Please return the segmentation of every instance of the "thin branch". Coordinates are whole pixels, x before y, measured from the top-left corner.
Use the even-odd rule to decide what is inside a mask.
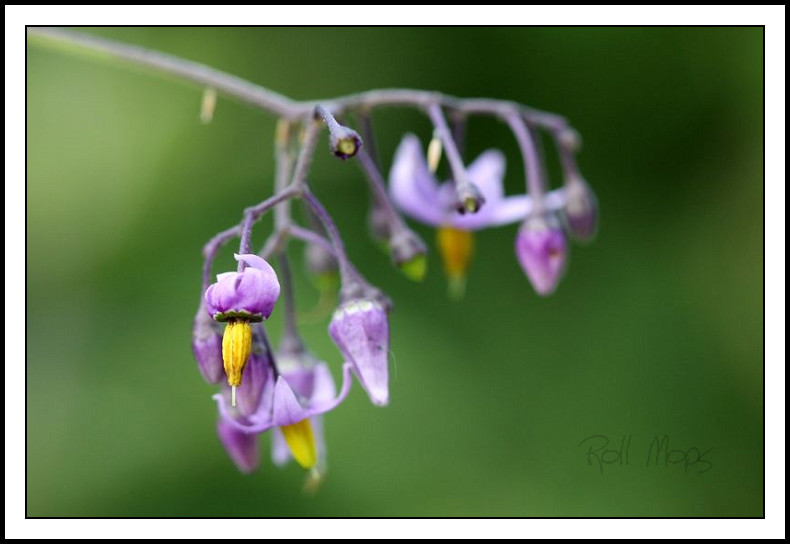
[[[437,103],[450,109],[469,114],[501,114],[516,110],[530,123],[553,132],[559,132],[569,127],[567,120],[559,115],[524,106],[512,101],[480,98],[463,99],[431,91],[408,89],[381,89],[329,99],[316,101],[295,101],[261,86],[205,65],[156,51],[84,34],[67,29],[48,27],[28,27],[27,35],[46,38],[52,41],[80,46],[90,50],[105,53],[112,57],[125,60],[191,81],[205,87],[215,88],[218,92],[275,114],[283,118],[295,120],[312,114],[317,103],[324,104],[327,111],[337,115],[350,111],[367,111],[376,107],[396,107],[401,106],[425,108]]]

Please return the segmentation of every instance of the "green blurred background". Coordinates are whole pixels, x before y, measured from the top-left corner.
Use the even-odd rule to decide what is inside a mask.
[[[301,468],[277,469],[268,462],[268,437],[264,437],[264,461],[258,473],[244,477],[233,467],[215,436],[214,388],[202,382],[190,351],[191,321],[198,303],[202,245],[211,235],[239,220],[241,209],[271,192],[273,117],[220,97],[212,125],[199,124],[200,89],[141,70],[27,42],[27,514],[36,516],[761,516],[763,511],[763,36],[760,28],[498,28],[494,29],[92,28],[88,32],[201,61],[298,99],[328,97],[380,87],[437,89],[455,95],[507,98],[568,116],[585,138],[579,163],[602,203],[602,224],[595,244],[573,247],[569,272],[554,297],[536,297],[512,251],[516,226],[481,232],[465,301],[450,302],[435,253],[424,284],[409,283],[370,242],[365,225],[367,194],[358,167],[335,160],[320,145],[311,176],[314,188],[337,220],[354,262],[397,302],[392,318],[392,405],[375,409],[356,384],[348,400],[327,418],[330,472],[317,497],[303,497]],[[508,154],[507,191],[523,190],[522,166],[511,135],[499,122],[479,119],[469,125],[469,152],[497,146]],[[420,113],[394,108],[375,115],[378,145],[387,165],[403,132],[416,131],[426,142],[431,128]],[[681,466],[644,466],[651,439],[667,434],[672,448],[705,450],[713,468],[702,475]],[[590,466],[579,442],[593,434],[607,435],[618,447],[623,434],[632,435],[630,465]],[[338,378],[341,358],[326,334],[326,318],[301,327],[312,349],[328,361]],[[308,315],[318,298],[301,264],[301,249],[294,246],[299,309]],[[218,260],[219,269],[234,266],[230,248]],[[279,309],[269,327],[276,339],[281,328]],[[556,184],[558,169],[549,146],[550,172]],[[433,232],[414,226],[433,246]],[[262,242],[268,222],[255,235]]]

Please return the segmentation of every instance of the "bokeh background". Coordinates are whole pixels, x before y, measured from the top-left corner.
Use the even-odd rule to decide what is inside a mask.
[[[512,252],[516,226],[481,232],[465,300],[450,302],[435,254],[425,283],[411,283],[391,267],[366,233],[367,190],[356,166],[335,160],[320,146],[310,179],[344,233],[351,256],[364,273],[392,296],[392,403],[385,410],[371,406],[359,386],[326,420],[331,471],[316,497],[303,496],[301,468],[277,469],[268,462],[268,437],[264,437],[264,462],[256,475],[240,475],[216,439],[213,388],[202,381],[190,352],[191,322],[198,303],[202,245],[211,235],[237,221],[242,209],[271,191],[273,117],[220,97],[213,124],[199,124],[200,89],[136,68],[27,41],[27,514],[31,516],[761,516],[763,512],[763,36],[759,28],[498,28],[494,29],[92,28],[84,31],[157,49],[212,65],[298,99],[329,97],[379,87],[415,87],[461,95],[512,99],[568,116],[585,138],[579,163],[602,203],[602,224],[594,245],[573,247],[568,274],[555,295],[542,300],[532,291]],[[301,265],[301,249],[293,246],[300,309],[306,315],[302,330],[311,348],[338,371],[342,360],[326,334],[326,320],[309,319],[318,297]],[[507,191],[523,190],[522,166],[512,138],[499,122],[480,119],[469,125],[470,154],[496,146],[508,153]],[[374,115],[379,148],[387,164],[403,132],[415,131],[427,141],[431,129],[420,113],[393,108]],[[711,471],[644,465],[652,437],[669,435],[671,448],[708,450]],[[618,446],[622,435],[631,435],[630,465],[590,466],[579,442],[593,434],[606,435]],[[277,339],[282,311],[276,311],[269,328]],[[218,260],[219,267],[233,266],[230,248]],[[558,169],[549,146],[549,170],[556,184]],[[433,232],[417,224],[416,229],[433,245]],[[255,236],[260,243],[269,227],[265,222]]]

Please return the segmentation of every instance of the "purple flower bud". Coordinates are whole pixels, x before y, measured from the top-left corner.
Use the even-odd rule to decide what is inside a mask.
[[[564,271],[567,253],[567,246],[565,236],[554,215],[537,215],[527,218],[518,233],[516,240],[516,253],[521,265],[536,291],[541,295],[548,295],[554,291]]]
[[[207,313],[202,303],[195,317],[193,328],[192,343],[192,349],[200,371],[204,379],[209,383],[219,383],[225,377],[222,355],[222,331],[220,327]]]
[[[248,433],[243,432],[223,418],[217,422],[217,432],[223,446],[239,470],[244,473],[250,473],[257,469],[260,460],[258,438],[256,434]]]
[[[257,411],[260,404],[264,389],[268,381],[273,378],[271,365],[268,353],[262,352],[258,352],[251,355],[244,369],[241,384],[237,389],[237,404],[239,412],[246,417]]]
[[[205,299],[208,313],[217,321],[226,321],[234,319],[243,319],[249,321],[261,321],[267,319],[271,313],[280,293],[280,286],[275,272],[265,260],[256,255],[248,254],[244,255],[235,255],[236,260],[242,261],[248,265],[242,272],[234,272],[217,275],[217,282],[213,284],[206,290]]]
[[[390,236],[391,224],[391,218],[385,209],[375,204],[372,204],[368,212],[367,221],[370,234],[375,241],[386,243]]]
[[[594,193],[587,183],[580,178],[574,177],[569,180],[565,186],[566,205],[564,211],[564,217],[570,233],[577,239],[583,241],[589,241],[594,237],[597,226],[597,200]]]
[[[388,357],[389,335],[387,314],[381,304],[372,299],[356,299],[341,305],[335,312],[329,327],[329,334],[347,361],[353,365],[361,384],[374,404],[380,406],[387,405],[389,400],[388,379]]]
[[[426,261],[427,248],[425,244],[417,234],[405,227],[402,227],[393,232],[389,242],[390,253],[393,263],[408,277],[416,281],[421,281],[425,277],[427,260]]]

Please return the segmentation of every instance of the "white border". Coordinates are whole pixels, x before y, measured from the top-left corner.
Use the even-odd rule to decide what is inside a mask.
[[[766,249],[766,412],[766,520],[314,520],[297,524],[287,520],[239,520],[232,522],[234,537],[367,538],[378,535],[463,538],[516,536],[542,538],[604,536],[608,538],[671,537],[784,538],[785,468],[784,396],[785,254],[785,6],[549,6],[426,6],[419,8],[420,24],[645,25],[766,25]],[[79,537],[83,538],[132,537],[227,538],[228,520],[25,520],[24,420],[18,416],[24,402],[24,368],[8,362],[23,360],[24,320],[19,317],[26,301],[20,288],[26,277],[20,262],[25,251],[24,239],[17,234],[25,221],[25,107],[25,24],[161,24],[184,25],[211,24],[414,24],[414,10],[397,6],[142,6],[5,6],[5,339],[5,538]]]

